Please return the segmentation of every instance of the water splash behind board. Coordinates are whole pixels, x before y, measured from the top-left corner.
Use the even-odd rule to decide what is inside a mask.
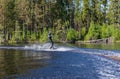
[[[22,46],[0,46],[0,49],[11,49],[22,50],[26,50],[41,51],[70,51],[78,53],[83,53],[95,55],[106,57],[111,58],[117,60],[119,60],[120,62],[120,50],[115,50],[117,51],[112,50],[108,50],[94,49],[83,48],[73,47],[65,46],[61,45],[63,46],[57,45],[55,44],[53,48],[51,50],[50,47],[50,43],[46,43],[44,44],[34,44]]]
[[[35,44],[28,46],[23,47],[26,49],[32,50],[43,51],[68,51],[73,50],[75,49],[70,47],[64,46],[59,46],[55,45],[51,50],[50,47],[51,46],[50,43],[47,43],[43,44]]]

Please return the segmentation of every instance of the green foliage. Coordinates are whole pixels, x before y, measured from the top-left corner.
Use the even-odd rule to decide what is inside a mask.
[[[84,39],[85,33],[86,35],[86,28],[84,27],[83,26],[80,33],[81,35],[81,39]]]
[[[3,27],[0,23],[0,31],[2,31]]]
[[[9,28],[10,33],[12,30],[13,32],[13,28],[15,25],[15,19],[17,14],[15,8],[15,0],[8,0],[10,1],[6,2],[5,8],[6,10],[5,11],[5,15],[4,13],[5,17],[6,27]]]
[[[108,25],[104,24],[103,25],[101,31],[101,38],[107,38],[112,36],[112,27]]]
[[[14,38],[14,40],[21,39],[20,34],[20,32],[19,31],[14,31],[16,32],[12,34],[14,34],[13,40]]]
[[[86,19],[89,14],[88,15],[89,9],[89,0],[83,0],[83,8],[82,19],[84,20],[88,20]]]
[[[90,27],[86,36],[85,35],[85,40],[92,40],[100,38],[100,33],[101,29],[100,31],[101,27],[99,25],[95,24],[94,24],[93,20],[90,24]]]
[[[26,35],[25,39],[26,38],[25,40],[29,41],[31,36],[30,31],[27,31]]]
[[[115,41],[116,40],[120,40],[120,32],[119,28],[118,28],[113,25],[108,25],[104,24],[102,27],[102,31],[101,36],[103,38],[113,37]]]
[[[65,30],[57,30],[55,36],[56,41],[65,41],[66,39],[66,34]]]
[[[115,39],[113,40],[120,40],[120,30],[117,26],[116,28],[115,25],[109,25],[103,24],[101,32],[101,38],[106,38],[111,37]]]
[[[20,32],[19,31],[15,31],[12,33],[13,35],[11,39],[12,40],[7,41],[11,44],[16,43],[18,42],[21,42],[22,40],[22,38],[20,36]]]
[[[53,36],[53,41],[58,42],[60,41],[59,35],[56,33],[54,33]]]
[[[48,31],[45,29],[44,29],[42,34],[41,35],[39,40],[41,41],[39,42],[44,42],[48,41]]]
[[[109,21],[107,21],[111,24],[116,24],[116,23],[120,25],[119,23],[120,21],[120,7],[119,9],[120,4],[120,0],[115,0],[117,1],[113,0],[110,0],[111,5],[110,3],[109,8],[109,9],[107,13],[107,17]]]
[[[114,39],[115,40],[120,40],[120,29],[114,26],[110,26],[113,28],[111,28],[112,32],[112,36]]]
[[[70,28],[67,33],[67,40],[68,40],[72,41],[70,40],[76,40],[79,36],[77,31],[71,28]]]
[[[36,40],[36,36],[35,32],[31,34],[31,41],[35,41]]]
[[[33,1],[29,0],[0,0],[1,1],[0,4],[1,5],[0,10],[1,15],[0,20],[0,28],[1,34],[4,33],[1,36],[2,39],[9,41],[7,40],[15,41],[16,39],[19,40],[24,41],[22,40],[29,41],[34,41],[38,39],[40,39],[41,42],[43,42],[47,41],[48,37],[48,33],[46,29],[45,28],[54,28],[54,36],[53,40],[56,41],[63,41],[67,39],[68,40],[74,40],[78,38],[79,36],[81,39],[82,40],[90,40],[95,39],[112,37],[116,40],[120,40],[120,23],[119,25],[120,12],[119,14],[120,8],[117,6],[119,6],[120,0],[115,0],[117,1],[111,0],[52,0],[54,1],[49,0],[45,1],[46,0],[37,0]],[[33,31],[39,31],[39,34],[35,35],[37,34]],[[78,33],[75,29],[79,30],[80,33],[78,35]],[[74,26],[72,30],[70,27],[72,25]],[[36,37],[39,35],[40,35],[40,37]],[[2,36],[4,35],[4,39]],[[12,34],[11,36],[9,35]]]

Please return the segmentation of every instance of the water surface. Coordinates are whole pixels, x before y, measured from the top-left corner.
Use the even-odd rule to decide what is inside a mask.
[[[2,46],[0,48],[0,78],[3,79],[120,79],[120,63],[119,59],[116,59],[116,57],[120,58],[120,52],[119,50],[111,49],[113,50],[100,49],[88,48],[77,46],[72,47],[66,46],[58,46],[58,49],[51,49],[53,50],[47,49],[43,50],[38,49],[42,45],[38,45],[34,44],[35,45],[25,46]]]

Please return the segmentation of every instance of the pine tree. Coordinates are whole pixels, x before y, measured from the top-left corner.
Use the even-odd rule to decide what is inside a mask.
[[[75,10],[75,16],[74,14],[75,20],[75,27],[79,32],[82,27],[82,20],[81,16],[82,12],[82,0],[75,0],[75,5],[76,3]]]
[[[8,37],[7,38],[9,41],[12,37],[13,33],[12,33],[15,29],[16,16],[15,5],[15,0],[8,0],[10,1],[5,1],[5,6],[4,19],[5,17],[4,22],[5,22],[4,27],[4,32],[7,33]],[[5,36],[3,37],[6,37],[6,34],[4,34]],[[5,30],[6,30],[6,31],[5,32]]]
[[[120,1],[118,0],[110,0],[109,2],[110,6],[109,4],[109,9],[107,18],[109,19],[109,23],[112,24],[118,24],[119,26],[120,22]]]
[[[90,0],[83,0],[83,4],[82,17],[82,21],[87,30],[87,32],[90,24],[90,10],[89,6],[90,8],[89,1]]]
[[[102,5],[101,6],[103,7],[101,7],[103,15],[102,18],[103,16],[103,23],[106,23],[107,19],[106,20],[107,12],[108,6],[107,8],[108,4],[108,0],[102,0]]]

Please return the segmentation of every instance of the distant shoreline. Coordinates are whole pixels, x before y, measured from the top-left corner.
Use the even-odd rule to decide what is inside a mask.
[[[120,40],[117,41],[109,40],[106,42],[107,41],[102,39],[99,39],[95,40],[90,40],[86,41],[78,40],[73,42],[71,41],[56,41],[53,43],[65,43],[78,44],[107,44],[120,43]],[[46,43],[46,42],[32,41],[12,41],[8,42],[10,41],[7,41],[3,42],[5,41],[0,41],[1,46],[2,45],[6,45],[19,44],[25,44],[38,43]]]

